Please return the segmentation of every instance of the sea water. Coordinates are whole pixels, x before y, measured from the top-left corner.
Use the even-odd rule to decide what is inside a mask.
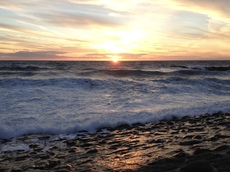
[[[182,117],[188,115],[192,116],[207,113],[213,113],[219,111],[225,112],[230,111],[230,71],[208,70],[208,67],[226,67],[230,66],[230,61],[172,61],[150,62],[57,62],[35,61],[31,62],[15,61],[0,61],[0,139],[4,139],[19,136],[25,134],[45,133],[50,134],[60,134],[73,133],[82,130],[86,130],[90,132],[95,132],[97,128],[104,127],[114,127],[122,124],[147,123],[157,121],[164,118],[169,119],[173,117]]]

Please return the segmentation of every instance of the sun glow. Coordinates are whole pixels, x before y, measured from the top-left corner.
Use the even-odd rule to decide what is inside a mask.
[[[117,55],[109,55],[108,57],[110,58],[112,62],[117,63],[121,58],[121,56]]]
[[[118,59],[114,58],[113,61],[115,63],[119,62],[118,61]]]
[[[93,45],[93,49],[94,48],[101,51],[103,53],[113,54],[130,53],[134,53],[138,48],[141,41],[145,36],[144,31],[140,30],[123,30],[119,31],[108,31],[104,33],[103,39],[99,40],[98,41],[97,43]]]
[[[115,53],[113,54],[117,53],[120,53],[124,51],[123,48],[116,44],[112,42],[108,42],[106,43],[101,45],[102,49],[103,49],[109,52],[110,53]]]

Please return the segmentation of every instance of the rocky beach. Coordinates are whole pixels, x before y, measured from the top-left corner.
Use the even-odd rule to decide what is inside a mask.
[[[175,117],[169,120],[162,120],[158,122],[147,124],[121,125],[115,128],[102,128],[92,135],[86,131],[81,131],[75,134],[63,135],[49,135],[45,134],[31,135],[27,135],[8,140],[1,140],[0,167],[0,171],[4,172],[9,171],[15,172],[24,171],[79,171],[77,172],[90,171],[98,172],[101,171],[133,171],[176,172],[229,172],[230,166],[230,113],[223,113],[219,112],[211,115],[207,114],[192,117],[188,116],[179,119]]]

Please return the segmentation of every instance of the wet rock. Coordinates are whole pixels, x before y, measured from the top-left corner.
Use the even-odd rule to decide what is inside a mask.
[[[32,149],[37,148],[41,145],[37,144],[31,144],[30,143],[29,148],[34,148]]]
[[[189,116],[186,116],[182,117],[181,121],[187,122],[188,120],[189,122],[190,117]]]
[[[169,133],[171,134],[178,134],[180,132],[176,131],[172,131],[172,132]]]
[[[55,153],[51,151],[47,151],[47,153],[51,156],[55,156]]]
[[[32,149],[37,152],[40,152],[44,149],[42,147],[39,147]]]
[[[160,135],[164,135],[166,133],[162,132],[155,132],[154,135],[156,136]]]
[[[65,159],[66,158],[66,154],[59,153],[55,155],[54,158],[61,159]]]
[[[195,136],[190,134],[188,135],[186,135],[182,138],[185,139],[191,139]]]
[[[187,156],[188,156],[188,154],[182,150],[178,152],[173,155],[174,158],[183,158]]]
[[[202,127],[192,127],[188,128],[189,131],[193,131],[198,132],[204,131],[204,128]]]
[[[178,144],[181,145],[185,146],[197,144],[201,143],[201,141],[199,140],[191,140],[187,141],[183,141]]]
[[[167,124],[170,125],[174,125],[176,123],[172,121],[167,121]]]
[[[166,141],[163,139],[157,139],[156,138],[155,143],[164,143]]]
[[[145,124],[139,123],[134,123],[133,122],[132,127],[136,127],[145,126]]]
[[[52,169],[56,172],[69,172],[70,170],[73,171],[72,168],[74,167],[70,164],[67,164],[63,165],[59,165]]]
[[[49,159],[50,157],[50,155],[43,153],[45,154],[38,154],[34,157],[39,158],[44,160],[45,159]]]
[[[35,151],[29,153],[30,155],[34,155],[39,154]]]
[[[53,150],[58,150],[60,148],[57,146],[53,146],[48,150],[55,151]]]
[[[46,161],[42,161],[35,163],[32,167],[32,168],[41,170],[45,170],[49,169],[49,163]]]
[[[45,136],[39,136],[38,139],[41,140],[46,140],[50,139],[51,136],[47,135],[43,135]]]
[[[217,169],[215,169],[207,163],[205,162],[195,162],[191,163],[187,165],[179,171],[184,172],[219,172],[215,170]]]
[[[10,139],[1,139],[0,142],[1,144],[5,144],[11,141]]]
[[[30,157],[29,155],[23,155],[15,157],[15,161],[22,161]]]
[[[195,136],[191,138],[193,139],[196,140],[194,139],[201,140],[203,139],[203,137],[199,135],[195,135]]]
[[[156,142],[156,140],[154,139],[150,139],[152,140],[146,140],[147,145],[148,144],[152,144]]]
[[[230,121],[222,121],[218,122],[218,125],[223,125],[230,126]]]
[[[48,160],[49,167],[53,168],[54,167],[61,163],[61,161],[56,159],[50,159],[52,160]]]
[[[67,141],[63,142],[67,144],[67,146],[75,146],[76,144],[76,142],[72,140],[65,140]]]
[[[114,128],[113,130],[118,130],[131,129],[131,126],[127,124],[124,124],[120,125]]]
[[[225,150],[230,149],[230,146],[228,145],[222,145],[218,147],[213,150],[214,151],[221,151]]]
[[[11,170],[11,172],[22,172],[28,169],[28,167],[26,168],[17,167],[13,167]]]
[[[228,135],[216,134],[214,137],[210,138],[211,141],[215,141],[220,139],[229,138],[230,136]]]
[[[96,149],[92,149],[86,152],[88,154],[93,153],[97,153],[99,151]]]
[[[94,145],[90,143],[84,143],[86,144],[81,144],[81,148],[82,147],[86,148],[84,147],[90,147]]]
[[[202,154],[206,153],[210,153],[212,151],[208,149],[198,148],[194,151],[194,155]]]
[[[68,152],[71,153],[75,153],[76,152],[76,148],[70,148]]]
[[[168,130],[164,129],[158,129],[158,133],[163,133],[164,134],[168,132]]]

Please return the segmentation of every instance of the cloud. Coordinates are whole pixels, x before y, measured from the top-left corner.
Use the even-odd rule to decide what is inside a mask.
[[[40,13],[34,14],[40,18],[43,18],[43,21],[52,25],[58,26],[61,27],[80,27],[96,25],[101,26],[108,26],[112,27],[121,25],[122,23],[119,21],[115,19],[108,16],[107,13],[98,14],[78,12],[69,12],[51,11],[53,12]]]
[[[209,15],[207,16],[212,16],[228,18],[230,17],[230,1],[228,0],[191,0],[171,0],[177,3],[182,7],[188,10],[193,11],[199,12],[205,14]]]
[[[1,37],[4,37],[5,41],[13,41],[13,42],[17,41],[23,43],[21,42],[26,42],[31,45],[36,43],[37,45],[43,41],[44,39],[48,40],[52,40],[54,44],[57,41],[77,43],[86,43],[87,41],[73,37],[68,37],[65,35],[55,34],[51,32],[47,32],[46,30],[42,29],[42,31],[39,30],[26,28],[24,25],[20,26],[19,25],[15,25],[0,23],[0,30],[5,31],[12,32],[15,34],[6,34]],[[47,45],[48,42],[44,42],[41,44]]]
[[[132,60],[136,59],[137,60],[141,60],[143,56],[147,55],[143,53],[120,53],[116,54],[106,53],[100,54],[102,53],[92,53],[90,54],[86,54],[85,56],[88,60],[88,58],[90,59],[94,59],[109,60],[111,59],[115,56],[122,60]]]
[[[6,60],[8,59],[13,60],[11,59],[16,60],[36,60],[40,59],[40,60],[44,59],[42,60],[55,59],[60,59],[63,57],[60,55],[65,54],[65,52],[51,51],[38,51],[34,52],[22,51],[18,51],[20,52],[6,53],[0,53],[0,60]]]
[[[27,28],[26,26],[16,25],[1,23],[0,24],[0,30],[14,32],[19,32],[27,34],[30,34],[36,36],[42,36],[51,37],[52,35],[50,33],[42,31],[40,31],[33,29]]]
[[[208,28],[211,33],[220,33],[224,34],[225,38],[230,37],[230,23],[228,23],[218,20],[210,19],[209,21]]]
[[[26,32],[29,30],[24,29],[21,27],[8,24],[0,23],[0,30],[6,30],[16,32]]]
[[[92,25],[106,26],[106,27],[110,26],[112,27],[125,24],[120,19],[119,21],[119,16],[117,12],[111,9],[107,8],[102,5],[96,3],[92,4],[92,2],[87,3],[80,2],[82,3],[74,3],[70,1],[65,0],[55,1],[46,1],[42,0],[26,1],[22,2],[10,0],[6,1],[0,2],[0,7],[1,7],[16,14],[12,17],[13,16],[7,16],[13,20],[26,20],[32,22],[34,22],[30,20],[36,20],[36,22],[41,24],[47,23],[54,26],[65,27],[82,27]],[[117,14],[116,16],[108,15],[110,14]]]

